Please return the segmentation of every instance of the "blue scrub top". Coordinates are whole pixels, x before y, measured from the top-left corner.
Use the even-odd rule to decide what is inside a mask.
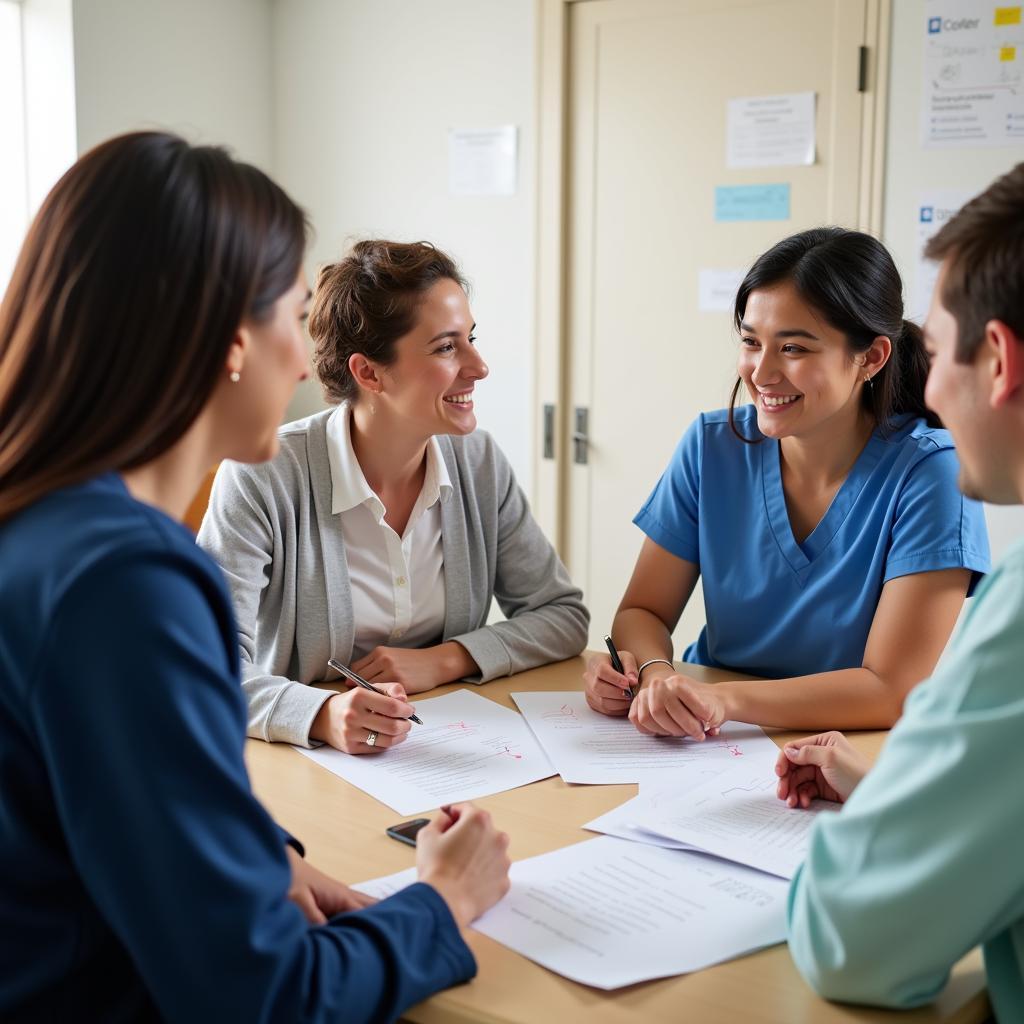
[[[793,536],[783,489],[778,441],[764,438],[757,426],[755,408],[749,404],[734,411],[738,430],[761,443],[744,445],[730,430],[726,410],[701,414],[683,436],[666,471],[634,521],[657,544],[678,557],[697,564],[702,577],[707,626],[683,654],[684,661],[778,678],[860,666],[883,584],[895,577],[950,568],[973,570],[969,593],[991,564],[982,505],[962,496],[957,484],[959,467],[950,433],[911,416],[900,417],[885,431],[876,428],[819,524],[801,544]]]

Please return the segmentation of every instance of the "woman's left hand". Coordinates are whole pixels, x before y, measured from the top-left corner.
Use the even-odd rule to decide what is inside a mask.
[[[351,668],[370,683],[400,683],[408,694],[418,693],[477,672],[478,668],[464,647],[453,640],[433,647],[422,649],[410,649],[380,646],[361,659],[352,664]]]
[[[684,675],[674,673],[652,678],[649,682],[645,681],[630,707],[629,718],[640,731],[648,734],[668,736],[687,736],[699,741],[708,736],[716,736],[728,715],[722,691],[714,684],[702,683]]]

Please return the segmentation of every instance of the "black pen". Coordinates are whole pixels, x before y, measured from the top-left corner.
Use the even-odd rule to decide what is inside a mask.
[[[625,675],[625,671],[618,652],[610,635],[606,635],[604,638],[605,643],[609,652],[613,669],[621,675]],[[623,690],[623,695],[631,700],[633,697],[632,689],[627,688]]]
[[[333,659],[329,659],[327,665],[357,685],[370,691],[385,696],[391,696],[374,686],[352,670]],[[416,714],[408,715],[408,720],[418,724],[423,724],[420,718]]]

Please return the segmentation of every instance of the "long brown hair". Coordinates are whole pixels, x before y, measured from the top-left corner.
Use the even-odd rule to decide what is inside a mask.
[[[268,316],[274,302],[293,285],[303,258],[307,228],[304,213],[261,171],[235,160],[222,148],[192,145],[168,133],[139,132],[113,138],[83,155],[52,189],[31,225],[0,308],[0,521],[54,490],[106,471],[133,468],[157,457],[179,440],[206,404],[224,367],[227,352],[241,322]]]

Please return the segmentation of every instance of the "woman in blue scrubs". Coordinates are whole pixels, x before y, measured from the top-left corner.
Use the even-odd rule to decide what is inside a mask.
[[[756,261],[738,290],[734,320],[740,336],[737,380],[729,409],[703,414],[688,428],[662,478],[634,520],[647,536],[612,626],[625,673],[616,672],[604,655],[592,659],[584,676],[589,705],[603,714],[629,716],[641,732],[702,738],[728,720],[795,729],[890,727],[899,717],[906,693],[933,670],[976,579],[990,567],[982,507],[962,496],[957,486],[958,465],[951,438],[923,403],[927,363],[919,327],[903,319],[901,279],[886,248],[865,233],[822,227],[780,241]],[[702,578],[707,624],[681,660],[768,678],[756,681],[698,682],[672,666],[671,634],[698,580]],[[752,403],[734,408],[741,387]]]

